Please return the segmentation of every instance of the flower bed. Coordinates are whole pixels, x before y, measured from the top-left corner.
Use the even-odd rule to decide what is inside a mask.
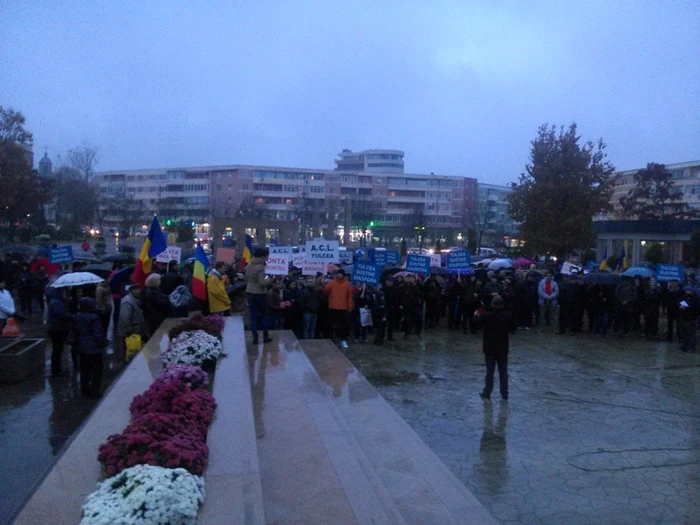
[[[169,332],[169,337],[171,340],[176,338],[183,332],[202,330],[213,336],[214,336],[221,340],[225,324],[225,320],[222,316],[214,315],[204,316],[200,314],[195,314],[184,322],[172,328]]]
[[[100,446],[98,458],[109,478],[98,485],[97,490],[88,496],[84,505],[81,525],[124,524],[182,525],[195,524],[198,511],[204,500],[203,474],[208,462],[207,432],[215,414],[216,402],[210,392],[205,389],[209,381],[208,375],[199,365],[214,363],[222,353],[221,339],[225,321],[221,317],[196,315],[172,329],[170,345],[162,357],[165,368],[146,391],[133,399],[130,406],[132,421],[122,433],[109,436],[106,442]]]
[[[174,414],[151,413],[143,415],[134,420],[122,433],[113,435],[99,448],[98,460],[102,463],[108,475],[114,475],[129,467],[142,464],[172,468],[182,468],[201,477],[207,464],[208,449],[205,442],[201,426],[189,424],[187,417]]]
[[[88,496],[83,507],[82,525],[195,525],[198,511],[204,500],[204,483],[202,478],[179,468],[174,469],[145,465],[137,465],[107,479],[98,485],[97,490]]]
[[[169,348],[161,355],[165,366],[170,366],[178,364],[193,365],[201,365],[207,362],[215,361],[221,356],[223,348],[221,342],[215,337],[202,330],[198,330],[191,332],[183,332],[174,339],[171,340]]]
[[[211,424],[216,406],[213,396],[207,391],[201,388],[193,390],[186,383],[179,381],[171,381],[166,383],[153,383],[146,392],[135,397],[131,403],[130,410],[133,418],[152,413],[177,414],[186,417],[191,424],[198,425],[205,429]]]

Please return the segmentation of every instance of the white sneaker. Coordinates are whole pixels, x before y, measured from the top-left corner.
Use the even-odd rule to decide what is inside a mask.
[[[345,340],[341,341],[341,346],[343,349],[347,349],[348,348],[348,344],[347,341],[343,341]]]

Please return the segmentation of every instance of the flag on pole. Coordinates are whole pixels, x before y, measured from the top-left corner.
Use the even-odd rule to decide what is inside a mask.
[[[157,216],[154,216],[153,220],[144,243],[133,273],[133,282],[144,286],[146,279],[151,272],[152,260],[158,255],[167,249],[167,242],[158,221]]]
[[[626,253],[624,247],[621,249],[619,265],[620,267],[623,271],[627,269],[627,262]]]
[[[250,263],[253,253],[252,237],[246,234],[245,239],[245,246],[243,251],[242,256],[246,263]]]
[[[600,265],[600,270],[603,271],[607,270],[607,245],[606,247],[603,258]]]
[[[209,265],[208,260],[203,250],[200,242],[198,242],[195,254],[195,257],[192,280],[192,295],[196,298],[206,302],[207,297],[206,282],[206,275]]]

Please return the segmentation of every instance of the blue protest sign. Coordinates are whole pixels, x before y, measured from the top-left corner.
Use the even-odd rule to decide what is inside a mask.
[[[387,260],[386,251],[371,250],[371,262],[372,262],[381,268],[387,265]]]
[[[429,255],[425,255],[409,254],[406,261],[406,271],[414,273],[418,273],[428,275],[430,268],[430,260],[431,260]]]
[[[74,259],[72,246],[61,246],[63,247],[51,248],[50,251],[49,258],[51,264],[72,263]]]
[[[471,256],[469,252],[465,250],[450,251],[447,256],[447,270],[468,270],[470,267]]]
[[[399,264],[400,260],[400,256],[399,252],[395,251],[387,251],[386,254],[386,264],[389,265],[394,265]]]
[[[656,268],[658,275],[657,280],[660,282],[668,282],[673,280],[677,280],[683,283],[685,279],[684,269],[683,265],[663,264],[657,264]]]
[[[378,266],[374,264],[361,262],[356,262],[353,267],[352,280],[357,283],[378,284],[379,282],[379,276],[380,270]]]

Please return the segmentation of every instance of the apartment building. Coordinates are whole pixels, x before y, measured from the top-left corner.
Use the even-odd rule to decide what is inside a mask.
[[[237,237],[246,232],[270,240],[295,243],[313,237],[339,238],[347,243],[356,242],[360,236],[377,238],[384,242],[392,242],[420,234],[426,242],[439,238],[448,241],[460,234],[465,238],[476,203],[476,179],[456,176],[354,171],[305,169],[246,165],[192,167],[175,169],[115,171],[97,173],[96,179],[106,196],[116,198],[126,195],[139,203],[138,209],[146,216],[156,213],[163,219],[192,221],[198,224],[211,224],[214,236],[230,235]],[[105,224],[117,227],[118,217],[106,217]]]
[[[335,160],[336,170],[343,171],[369,172],[382,173],[404,173],[404,152],[399,150],[385,149],[373,149],[355,152],[348,149],[344,149],[338,154],[339,158]]]
[[[666,169],[671,173],[676,190],[683,195],[683,201],[693,208],[700,208],[700,160],[698,161],[687,162],[672,164],[666,164]],[[644,168],[631,169],[614,173],[615,187],[611,200],[615,212],[604,217],[610,219],[620,219],[624,218],[621,213],[620,198],[625,197],[634,186],[634,176],[639,170]]]
[[[519,224],[510,217],[508,210],[508,194],[512,191],[512,187],[491,184],[477,183],[477,203],[475,211],[474,221],[477,231],[484,229],[480,246],[498,248],[516,245],[519,232]]]

